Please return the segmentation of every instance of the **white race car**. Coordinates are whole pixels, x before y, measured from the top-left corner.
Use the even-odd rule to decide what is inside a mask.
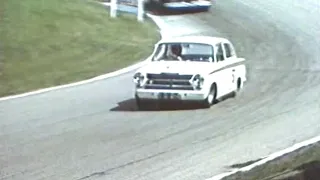
[[[182,37],[171,38],[160,40],[155,46],[154,51],[151,56],[151,62],[137,70],[133,78],[135,85],[135,97],[137,105],[139,109],[144,109],[150,106],[149,102],[172,101],[195,101],[200,102],[208,108],[222,97],[231,93],[235,94],[242,88],[246,79],[246,72],[245,59],[237,57],[233,44],[225,38],[209,36],[184,36]]]

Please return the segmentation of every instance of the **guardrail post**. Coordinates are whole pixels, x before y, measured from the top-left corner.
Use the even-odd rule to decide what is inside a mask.
[[[117,0],[111,0],[110,5],[110,16],[113,18],[117,17]]]
[[[139,22],[143,22],[144,20],[144,0],[138,0],[138,7],[137,18]]]

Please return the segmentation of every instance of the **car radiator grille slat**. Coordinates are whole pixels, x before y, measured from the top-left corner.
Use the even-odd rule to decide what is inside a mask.
[[[164,73],[160,74],[147,74],[147,77],[148,81],[145,87],[147,89],[166,89],[185,90],[193,90],[193,86],[192,85],[189,81],[192,77],[192,75],[183,75],[175,74]]]

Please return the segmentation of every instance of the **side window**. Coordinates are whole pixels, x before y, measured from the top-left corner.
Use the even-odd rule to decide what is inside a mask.
[[[216,58],[217,62],[222,61],[224,60],[223,51],[221,43],[220,43],[216,45],[217,52],[216,53]]]
[[[230,45],[226,43],[224,43],[225,54],[226,58],[228,58],[232,56],[231,49]]]

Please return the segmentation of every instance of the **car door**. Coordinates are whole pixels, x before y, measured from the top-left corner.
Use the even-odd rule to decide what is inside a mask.
[[[230,93],[231,92],[235,89],[236,85],[236,77],[235,72],[236,74],[236,68],[232,65],[234,65],[234,61],[235,61],[230,44],[226,42],[223,42],[222,44],[223,50],[224,62],[225,60],[226,76],[228,76],[229,77],[227,82],[226,83],[227,88],[226,93]]]
[[[217,63],[218,69],[215,73],[214,75],[217,82],[216,81],[218,88],[218,92],[217,96],[220,97],[224,95],[229,92],[230,86],[230,74],[226,68],[225,69],[226,64],[224,52],[222,43],[217,43],[215,47],[216,51],[215,58]]]

